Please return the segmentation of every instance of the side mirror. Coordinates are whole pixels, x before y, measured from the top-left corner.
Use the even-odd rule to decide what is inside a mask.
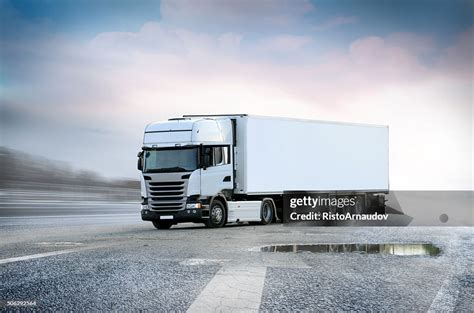
[[[199,151],[198,162],[199,168],[203,169],[201,170],[206,170],[207,166],[206,168],[204,160],[205,158],[204,152],[204,148],[203,144],[200,144]]]
[[[200,167],[202,170],[206,170],[208,167],[212,166],[211,161],[212,148],[210,147],[202,146],[201,144],[200,155]]]
[[[137,163],[137,168],[139,171],[143,171],[143,151],[140,151],[137,155],[138,158]]]

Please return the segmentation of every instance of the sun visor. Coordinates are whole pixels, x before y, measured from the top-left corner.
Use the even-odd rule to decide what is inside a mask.
[[[192,134],[191,130],[181,130],[177,131],[165,131],[149,132],[145,132],[144,137],[144,145],[158,144],[171,143],[178,143],[191,142]]]

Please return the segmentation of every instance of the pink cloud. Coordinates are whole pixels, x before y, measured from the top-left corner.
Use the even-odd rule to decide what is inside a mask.
[[[257,50],[272,52],[293,52],[302,48],[308,44],[312,42],[312,38],[308,36],[283,35],[278,35],[280,36],[276,36],[264,39],[257,44]]]
[[[253,58],[243,58],[237,52],[242,49],[242,34],[230,33],[216,35],[201,33],[150,22],[146,24],[137,32],[113,32],[100,34],[88,43],[75,42],[65,39],[44,40],[21,47],[38,58],[30,67],[22,68],[25,85],[5,90],[4,97],[21,106],[34,106],[39,117],[47,117],[53,111],[55,117],[109,129],[113,135],[135,151],[139,144],[141,128],[148,122],[188,113],[245,112],[255,114],[387,124],[391,125],[391,178],[393,188],[467,188],[472,176],[471,157],[472,94],[473,82],[465,77],[472,68],[472,31],[461,35],[452,46],[444,50],[437,47],[429,37],[421,37],[414,34],[395,34],[384,37],[369,36],[355,40],[346,49],[321,56],[306,48],[312,40],[308,37],[287,35],[269,37],[261,42],[263,48],[279,51],[306,51],[305,61],[293,64],[280,64],[269,60],[261,61],[269,50],[262,50]],[[422,59],[425,53],[432,53],[435,58],[429,65]],[[423,156],[423,161],[413,161],[414,156]],[[103,146],[110,144],[110,138],[104,138]],[[127,136],[132,128],[135,137]],[[445,152],[438,147],[450,147]]]
[[[443,71],[448,72],[455,76],[463,78],[467,82],[473,83],[474,77],[473,79],[474,71],[474,27],[472,27],[457,36],[455,43],[444,50],[442,55],[437,61],[437,66],[441,67]]]
[[[354,41],[350,46],[348,56],[353,67],[356,71],[371,80],[375,81],[379,80],[388,82],[392,81],[411,81],[418,79],[427,74],[428,68],[424,66],[417,55],[402,45],[393,44],[389,41],[379,37],[367,37]]]

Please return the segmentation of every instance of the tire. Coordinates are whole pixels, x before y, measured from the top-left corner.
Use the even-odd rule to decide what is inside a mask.
[[[169,229],[173,224],[173,222],[167,221],[152,221],[153,224],[155,228],[160,229]]]
[[[261,207],[261,211],[260,216],[261,214],[261,220],[260,224],[262,225],[266,225],[271,223],[274,218],[274,216],[275,208],[272,200],[270,199],[264,199],[262,202]]]
[[[209,218],[205,223],[207,227],[212,228],[219,228],[225,225],[227,219],[225,206],[224,205],[220,200],[213,200],[210,206],[209,214]]]
[[[357,214],[361,214],[366,213],[365,204],[364,206],[365,201],[363,200],[365,200],[363,196],[357,196],[357,201],[354,207],[354,213]]]

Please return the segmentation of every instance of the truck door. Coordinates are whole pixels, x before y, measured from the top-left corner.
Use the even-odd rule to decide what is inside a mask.
[[[207,146],[203,147],[204,150],[202,155],[204,159],[203,162],[204,166],[201,169],[201,196],[213,196],[219,193],[223,190],[233,190],[233,170],[231,162],[230,146],[226,145],[224,146]]]

